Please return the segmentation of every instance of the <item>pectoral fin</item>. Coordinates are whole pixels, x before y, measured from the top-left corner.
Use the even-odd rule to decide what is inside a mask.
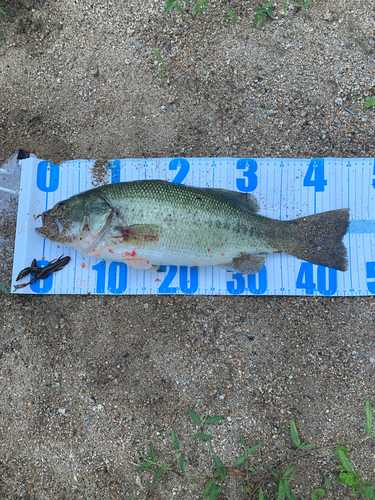
[[[255,255],[243,253],[236,257],[229,263],[222,264],[217,267],[224,269],[234,272],[238,272],[242,274],[255,274],[261,270],[265,262],[265,258],[261,255]]]
[[[129,245],[132,240],[137,241],[146,241],[150,242],[159,240],[161,226],[157,225],[145,224],[135,224],[137,225],[125,226],[115,226],[115,229]]]

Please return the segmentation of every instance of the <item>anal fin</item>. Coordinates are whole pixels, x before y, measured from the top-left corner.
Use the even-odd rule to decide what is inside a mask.
[[[153,266],[150,263],[148,259],[144,258],[140,258],[134,257],[136,258],[130,258],[122,260],[129,266],[137,269],[144,270],[153,270]]]
[[[221,264],[218,267],[234,272],[238,272],[242,274],[255,274],[261,270],[265,263],[265,257],[261,255],[257,255],[244,253],[241,253],[230,262],[229,263]]]

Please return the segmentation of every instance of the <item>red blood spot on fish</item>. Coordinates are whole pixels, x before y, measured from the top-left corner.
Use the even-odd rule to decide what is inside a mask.
[[[109,253],[114,254],[115,253],[112,249],[108,249]]]
[[[85,268],[86,266],[85,262],[84,264],[83,262],[81,265],[82,268]]]
[[[224,253],[221,253],[221,256],[224,256]]]
[[[202,201],[202,198],[198,197],[196,199],[200,201]]]
[[[133,252],[123,252],[123,257],[135,257],[137,255],[135,250],[131,251]]]
[[[157,278],[153,281],[157,282],[161,282],[161,279]]]
[[[207,250],[210,251],[210,249]]]
[[[134,209],[132,209],[132,212],[134,212]]]

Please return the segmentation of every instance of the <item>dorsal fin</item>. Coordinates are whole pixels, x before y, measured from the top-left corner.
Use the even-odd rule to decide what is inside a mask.
[[[238,204],[244,208],[253,212],[258,212],[260,207],[256,198],[253,194],[247,193],[237,192],[229,190],[218,188],[210,188],[211,191],[217,192],[230,198]]]

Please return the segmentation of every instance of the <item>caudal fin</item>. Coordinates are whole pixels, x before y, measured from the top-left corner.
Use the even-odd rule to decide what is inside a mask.
[[[342,241],[348,230],[349,224],[349,209],[339,209],[297,219],[290,222],[294,227],[296,238],[290,248],[285,251],[298,258],[311,263],[336,269],[340,271],[346,271],[348,268],[348,259],[347,250]]]

